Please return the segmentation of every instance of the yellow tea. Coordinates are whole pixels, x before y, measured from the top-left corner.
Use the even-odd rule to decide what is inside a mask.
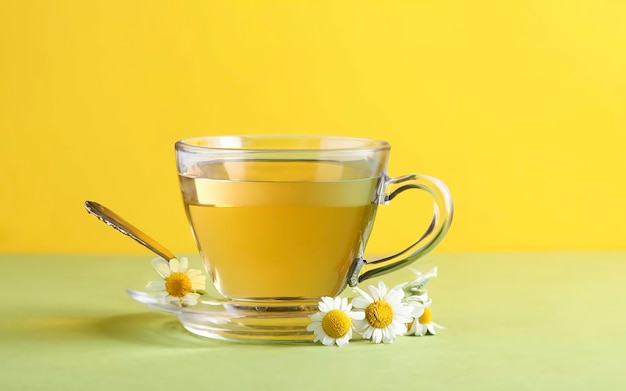
[[[201,178],[195,177],[194,172],[180,176],[186,211],[205,265],[220,293],[229,298],[314,298],[337,295],[345,286],[347,273],[352,261],[362,254],[369,236],[376,209],[375,197],[378,178],[356,179],[344,179],[348,174],[345,167],[330,162],[310,164],[312,179],[293,180],[306,172],[307,162],[238,162],[205,164],[195,170],[202,170]],[[260,176],[264,177],[262,181],[249,180]]]

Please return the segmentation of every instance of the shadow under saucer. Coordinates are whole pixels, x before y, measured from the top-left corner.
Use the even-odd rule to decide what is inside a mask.
[[[176,319],[170,315],[157,313],[137,313],[135,314],[128,314],[99,319],[92,324],[93,330],[107,337],[137,344],[157,345],[183,347],[191,347],[206,346],[216,343],[214,341],[188,333]]]

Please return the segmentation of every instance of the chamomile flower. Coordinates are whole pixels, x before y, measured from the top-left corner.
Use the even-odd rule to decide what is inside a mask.
[[[409,305],[414,309],[411,315],[413,319],[418,318],[424,314],[425,308],[429,307],[432,301],[428,295],[427,291],[425,289],[421,294],[417,295],[413,295],[407,296],[403,299],[403,302]]]
[[[183,256],[180,260],[173,258],[169,262],[161,258],[156,258],[152,260],[152,265],[157,272],[163,279],[157,281],[153,281],[147,284],[148,289],[160,291],[160,295],[168,302],[173,302],[179,306],[197,304],[197,299],[200,295],[197,292],[205,289],[206,278],[201,271],[194,269],[188,269],[188,259]]]
[[[389,343],[393,342],[396,336],[405,334],[407,330],[406,324],[412,320],[413,307],[406,303],[402,302],[404,295],[404,291],[400,288],[388,289],[382,280],[377,287],[373,286],[369,287],[370,294],[356,287],[354,291],[361,295],[353,299],[352,304],[355,310],[363,311],[364,315],[363,320],[356,320],[355,325],[356,331],[360,333],[365,339],[369,339],[375,343]]]
[[[312,323],[307,326],[307,331],[313,331],[315,336],[314,342],[320,341],[327,346],[331,346],[335,344],[340,347],[346,345],[352,337],[353,326],[352,319],[363,319],[364,315],[362,312],[357,312],[351,311],[352,305],[348,303],[347,298],[340,298],[322,297],[318,305],[320,311],[310,316]]]
[[[436,333],[436,329],[443,329],[443,326],[437,324],[432,321],[432,313],[430,303],[429,301],[423,308],[420,315],[414,318],[409,328],[408,335],[424,336],[428,334],[435,335]]]

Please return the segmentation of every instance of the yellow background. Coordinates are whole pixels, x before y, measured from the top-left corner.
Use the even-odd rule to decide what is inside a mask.
[[[295,1],[4,1],[0,5],[0,252],[59,252],[146,253],[144,249],[86,214],[81,203],[88,198],[104,203],[179,253],[195,251],[183,211],[174,166],[173,142],[183,137],[225,133],[303,133],[332,134],[387,139],[392,145],[390,175],[415,171],[439,177],[451,187],[457,208],[452,230],[437,251],[485,251],[626,249],[626,135],[626,2],[616,1],[499,1]],[[386,252],[405,244],[427,223],[408,213],[411,197],[405,198],[378,223],[369,251]]]

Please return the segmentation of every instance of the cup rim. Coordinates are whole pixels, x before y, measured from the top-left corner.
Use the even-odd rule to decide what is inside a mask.
[[[301,153],[322,152],[326,151],[333,152],[375,151],[389,149],[391,145],[386,141],[382,140],[345,136],[341,136],[302,134],[236,134],[228,135],[215,135],[191,137],[180,139],[175,144],[176,150],[197,151],[195,152],[210,151],[239,152],[292,152]],[[305,148],[301,147],[285,148],[259,147],[235,146],[236,142],[246,140],[262,140],[266,141],[274,139],[279,140],[301,141],[308,140],[320,140],[324,139],[332,141],[337,144],[342,144],[342,146],[330,147]]]

